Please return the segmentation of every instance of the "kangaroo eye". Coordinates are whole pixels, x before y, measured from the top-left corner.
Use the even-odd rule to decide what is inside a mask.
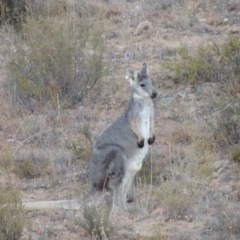
[[[145,84],[140,84],[141,87],[145,87]]]

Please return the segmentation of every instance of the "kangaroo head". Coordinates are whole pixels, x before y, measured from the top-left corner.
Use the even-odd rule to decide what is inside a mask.
[[[146,97],[155,98],[157,97],[157,93],[154,88],[152,84],[152,82],[148,75],[147,63],[143,63],[143,65],[141,71],[138,73],[139,72],[134,69],[130,69],[132,68],[127,69],[127,74],[126,79],[128,79],[130,83],[132,91],[133,97],[138,98],[144,98]]]

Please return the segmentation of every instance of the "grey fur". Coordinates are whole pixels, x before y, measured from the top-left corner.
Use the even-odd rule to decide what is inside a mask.
[[[147,65],[145,62],[139,74],[135,69],[127,69],[127,74],[126,79],[130,82],[131,88],[131,99],[122,115],[107,129],[103,133],[96,142],[94,146],[89,160],[90,164],[90,168],[91,188],[89,194],[90,196],[97,191],[105,189],[113,191],[113,205],[122,208],[126,208],[126,200],[128,191],[135,175],[141,168],[143,160],[147,153],[149,145],[153,143],[155,139],[155,136],[153,132],[153,104],[151,99],[156,97],[157,93],[153,87],[152,82],[147,73]]]

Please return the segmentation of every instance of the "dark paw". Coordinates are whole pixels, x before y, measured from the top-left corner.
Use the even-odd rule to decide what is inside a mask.
[[[155,141],[155,135],[152,136],[152,137],[148,139],[148,144],[150,145],[154,143]]]
[[[138,141],[138,146],[139,148],[143,148],[144,146],[144,139],[142,139],[139,143]]]
[[[131,196],[127,195],[127,203],[131,203],[135,201],[135,200],[134,196]]]

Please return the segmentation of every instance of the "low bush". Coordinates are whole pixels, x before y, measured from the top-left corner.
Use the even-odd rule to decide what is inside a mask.
[[[27,8],[27,0],[0,0],[0,25],[7,24],[13,25],[16,31],[20,31],[22,27],[22,23],[26,20],[27,13],[28,15]]]
[[[97,239],[106,239],[112,234],[114,230],[113,225],[109,219],[110,215],[111,208],[110,208],[104,205],[99,206],[92,205],[88,206],[84,206],[84,208],[83,219],[79,220],[78,222],[80,226],[87,230],[88,233],[93,237]]]
[[[183,45],[177,52],[177,56],[173,58],[167,59],[163,61],[163,66],[172,71],[173,71],[176,76],[177,81],[185,83],[189,83],[193,84],[197,83],[200,84],[204,82],[210,82],[219,80],[219,66],[216,54],[216,45],[211,45],[207,46],[202,46],[198,48],[194,55],[190,54],[190,51]]]
[[[49,165],[49,161],[47,160],[42,160],[42,161],[38,163],[36,162],[32,159],[27,159],[25,160],[20,162],[16,162],[15,165],[14,172],[20,177],[28,178],[30,179],[38,177],[42,175],[44,175],[44,173]]]
[[[103,76],[105,69],[104,56],[105,44],[102,35],[102,30],[94,19],[86,16],[79,17],[73,12],[64,12],[58,17],[53,18],[49,17],[39,20],[34,17],[29,17],[22,30],[24,38],[19,40],[14,58],[10,65],[10,69],[12,74],[14,93],[18,101],[24,104],[34,98],[41,102],[48,100],[55,106],[63,106],[63,107],[81,102],[89,93],[99,79]]]
[[[173,72],[178,80],[184,83],[197,84],[201,84],[205,82],[222,82],[226,87],[226,84],[237,82],[239,83],[239,79],[240,71],[238,67],[237,67],[240,60],[240,42],[239,38],[235,37],[229,37],[224,44],[218,45],[212,41],[209,45],[200,46],[194,51],[190,51],[186,46],[182,46],[177,52],[176,56],[163,60],[163,66]]]
[[[26,220],[21,203],[21,196],[19,191],[15,189],[0,189],[0,239],[3,240],[16,240],[20,239],[21,234],[26,223]]]

